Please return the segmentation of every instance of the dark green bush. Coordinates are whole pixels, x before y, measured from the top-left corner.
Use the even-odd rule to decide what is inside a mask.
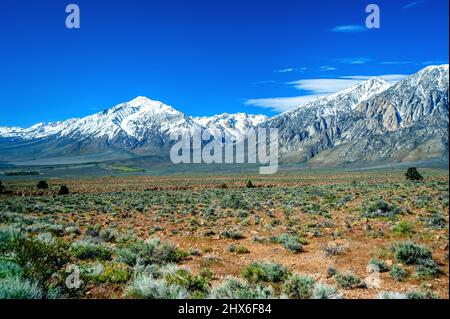
[[[72,245],[72,252],[74,256],[78,259],[83,260],[92,260],[96,259],[105,260],[111,260],[113,252],[112,249],[105,246],[87,242],[79,242]]]
[[[407,180],[414,181],[421,181],[423,180],[423,176],[418,172],[417,168],[413,167],[410,168],[409,167],[405,175]]]
[[[381,199],[376,201],[368,206],[364,208],[362,215],[367,218],[381,218],[379,217],[391,218],[395,217],[397,215],[402,213],[401,209],[394,205],[391,205],[384,201],[384,200]]]
[[[233,229],[229,230],[225,230],[221,232],[221,236],[224,238],[231,239],[240,240],[238,239],[243,239],[244,237],[240,231],[236,229]]]
[[[176,263],[187,258],[188,254],[185,252],[180,250],[174,245],[170,243],[162,243],[158,237],[145,242],[138,242],[118,250],[118,260],[132,266],[136,265],[137,261],[144,264],[144,265],[157,264]]]
[[[400,266],[396,264],[394,264],[390,272],[391,277],[392,277],[397,281],[403,281],[407,276],[407,271],[403,268]]]
[[[291,234],[285,233],[281,235],[276,237],[271,238],[272,241],[279,243],[286,249],[295,253],[297,253],[303,251],[303,247],[298,236],[293,235]]]
[[[438,299],[439,297],[434,292],[427,290],[423,291],[414,290],[407,292],[406,297],[407,295],[407,299]]]
[[[18,237],[13,240],[12,249],[15,255],[15,262],[23,268],[23,275],[27,278],[37,281],[45,285],[52,275],[62,268],[69,261],[69,257],[66,245],[56,239],[54,243],[45,243],[41,241],[33,239],[29,239],[22,237]]]
[[[253,283],[268,282],[272,282],[276,283],[284,281],[288,277],[290,273],[288,269],[284,266],[280,264],[271,262],[254,261],[242,271],[242,277]]]
[[[421,245],[408,241],[406,242],[402,242],[392,245],[392,249],[394,253],[395,257],[398,261],[408,265],[418,264],[424,260],[432,259],[432,253],[430,249]]]
[[[365,285],[361,279],[361,278],[357,276],[357,275],[350,271],[349,271],[345,273],[337,273],[334,277],[337,283],[341,288],[346,289],[362,288],[366,286]]]
[[[291,299],[309,299],[313,296],[314,288],[315,283],[313,277],[309,276],[294,274],[287,279],[284,283],[282,289],[283,293],[284,293]]]
[[[39,181],[37,185],[37,188],[40,189],[48,189],[49,187],[48,183],[45,181]]]
[[[389,271],[389,268],[386,262],[385,261],[374,258],[373,258],[369,261],[369,265],[375,266],[379,272],[384,273]]]
[[[60,188],[60,189],[58,193],[58,195],[67,195],[69,194],[69,190],[67,186],[63,185]]]
[[[166,282],[170,285],[176,285],[184,288],[192,294],[195,294],[198,298],[206,295],[211,285],[208,276],[204,276],[202,273],[196,276],[189,271],[185,269],[179,269],[172,273],[168,274],[165,278]]]

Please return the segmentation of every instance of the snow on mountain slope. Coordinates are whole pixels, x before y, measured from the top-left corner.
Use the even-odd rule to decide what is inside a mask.
[[[382,93],[371,98],[360,104],[357,108],[358,111],[366,114],[367,118],[382,118],[382,126],[390,131],[408,127],[416,122],[434,115],[448,116],[449,64],[438,66],[430,66],[407,78],[401,81]]]
[[[281,114],[277,117],[287,117],[292,116],[294,117],[300,113],[315,111],[316,117],[325,116],[336,115],[341,112],[349,112],[354,109],[363,101],[386,90],[391,87],[392,84],[380,78],[375,77],[347,89],[328,96],[320,97],[301,106],[287,112]]]
[[[108,154],[108,158],[127,156],[167,155],[171,144],[169,138],[171,133],[184,134],[194,130],[209,131],[214,134],[223,134],[225,141],[240,138],[247,129],[260,126],[278,128],[279,134],[279,149],[282,157],[296,162],[319,161],[332,165],[362,161],[392,161],[448,158],[448,104],[449,70],[448,65],[428,67],[394,85],[380,78],[372,78],[343,91],[311,101],[290,111],[268,118],[262,115],[249,115],[244,113],[215,115],[210,117],[190,117],[161,102],[141,97],[84,118],[52,123],[40,123],[28,128],[0,127],[0,161],[16,161],[18,156],[32,159],[46,157],[83,156],[95,154]]]
[[[245,113],[241,113],[233,114],[224,113],[224,114],[207,117],[195,117],[192,119],[200,125],[200,126],[210,130],[215,131],[223,132],[226,137],[231,136],[237,139],[245,134],[248,129],[255,127],[260,124],[266,121],[269,117],[262,115],[250,115]]]
[[[26,139],[35,139],[53,136],[78,140],[86,138],[105,138],[111,141],[119,136],[142,141],[152,135],[168,136],[172,133],[182,133],[191,131],[208,129],[212,133],[223,133],[227,139],[231,137],[238,138],[249,128],[254,127],[268,118],[262,115],[249,115],[244,113],[232,114],[225,114],[209,117],[190,117],[161,102],[153,100],[140,96],[128,102],[122,103],[104,111],[79,119],[72,119],[65,121],[53,123],[40,123],[26,129],[15,127],[0,127],[0,137],[12,137]]]

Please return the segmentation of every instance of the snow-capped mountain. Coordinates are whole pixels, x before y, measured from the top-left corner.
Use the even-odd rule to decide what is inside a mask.
[[[338,165],[360,162],[393,162],[427,160],[432,159],[448,160],[448,105],[449,71],[448,65],[428,67],[394,85],[379,78],[372,78],[355,86],[332,95],[316,99],[294,109],[271,118],[262,115],[236,114],[224,114],[207,117],[195,117],[189,116],[163,103],[142,96],[87,117],[52,123],[40,123],[28,128],[0,127],[0,162],[20,162],[56,158],[62,163],[69,159],[73,162],[153,156],[167,157],[171,146],[170,135],[174,133],[187,133],[197,130],[223,134],[225,140],[238,139],[250,128],[261,126],[278,128],[281,160],[303,162],[308,161],[325,165]]]
[[[237,140],[241,137],[251,128],[255,127],[260,124],[265,122],[269,117],[262,115],[251,115],[244,113],[230,114],[224,113],[224,114],[207,117],[196,117],[192,119],[200,126],[216,132],[214,133],[222,133],[226,138],[230,136]]]
[[[331,148],[340,140],[344,126],[339,123],[346,123],[350,125],[348,121],[350,115],[360,103],[388,89],[392,85],[388,82],[377,78],[372,78],[348,89],[329,96],[318,98],[290,111],[279,115],[267,121],[264,125],[269,127],[278,128],[280,141],[279,143],[282,154],[293,156],[295,160],[305,161],[311,159],[323,150]]]
[[[122,103],[104,111],[82,118],[53,123],[39,123],[29,128],[5,127],[0,127],[0,159],[10,158],[12,148],[15,152],[20,149],[20,158],[35,159],[37,155],[41,157],[89,156],[89,161],[95,153],[99,153],[101,159],[119,156],[120,158],[145,155],[166,156],[171,145],[171,134],[187,134],[195,131],[200,132],[207,130],[216,137],[219,133],[224,136],[225,141],[238,140],[249,128],[254,127],[268,118],[262,115],[251,115],[243,113],[233,114],[225,114],[209,117],[191,117],[161,102],[144,97],[138,97],[128,102]],[[45,154],[39,155],[45,149]]]
[[[280,146],[282,154],[291,161],[310,161],[324,165],[339,165],[363,162],[377,163],[429,160],[435,159],[448,160],[448,104],[449,72],[448,65],[429,67],[393,85],[378,79],[371,79],[347,90],[334,95],[316,100],[272,119],[267,122],[269,126],[280,128]]]

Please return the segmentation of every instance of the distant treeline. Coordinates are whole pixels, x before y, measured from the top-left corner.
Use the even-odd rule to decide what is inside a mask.
[[[35,171],[15,171],[13,172],[4,172],[3,174],[7,176],[24,176],[35,175],[39,175],[39,172]]]

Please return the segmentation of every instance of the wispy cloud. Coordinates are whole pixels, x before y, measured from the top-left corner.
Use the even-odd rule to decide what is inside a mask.
[[[326,95],[338,92],[346,89],[357,84],[363,80],[359,79],[352,79],[336,78],[331,79],[304,79],[286,83],[291,85],[300,90],[307,91],[311,94],[318,95],[316,94]]]
[[[401,65],[412,64],[415,62],[411,61],[384,61],[386,62],[382,62],[379,64],[388,65]]]
[[[320,71],[332,71],[336,70],[336,68],[331,66],[321,66],[320,69]]]
[[[365,81],[371,78],[377,77],[378,78],[384,79],[386,81],[395,83],[404,79],[407,77],[408,77],[408,75],[400,74],[388,74],[386,75],[368,76],[364,75],[348,76],[343,77],[341,78],[347,79],[351,79],[356,80]]]
[[[339,59],[338,62],[346,64],[364,64],[370,62],[372,59],[368,57],[351,57],[347,58]]]
[[[331,29],[332,32],[343,33],[359,33],[367,31],[367,28],[362,25],[340,25],[342,26],[337,26]]]
[[[407,10],[405,9],[410,9],[415,7],[428,1],[426,0],[417,0],[419,1],[415,1],[407,4],[403,7],[403,9]]]
[[[285,73],[292,72],[296,70],[295,68],[287,68],[285,69],[275,70],[276,73]]]
[[[433,60],[431,61],[427,61],[422,63],[422,65],[428,66],[429,65],[435,65],[448,64],[448,59],[447,61],[443,60]]]
[[[270,109],[277,112],[284,112],[293,109],[293,108],[304,104],[321,96],[322,95],[304,95],[306,96],[286,97],[266,98],[254,99],[250,99],[245,102],[246,105],[248,105],[260,107]]]
[[[357,75],[341,76],[336,78],[320,79],[303,79],[296,81],[288,82],[285,84],[294,86],[295,88],[304,92],[303,96],[285,97],[265,98],[251,99],[247,100],[245,104],[260,107],[267,108],[277,112],[283,112],[303,105],[310,101],[321,97],[330,95],[344,90],[375,77],[383,79],[393,84],[404,79],[408,75],[400,74],[386,74],[384,75]]]

